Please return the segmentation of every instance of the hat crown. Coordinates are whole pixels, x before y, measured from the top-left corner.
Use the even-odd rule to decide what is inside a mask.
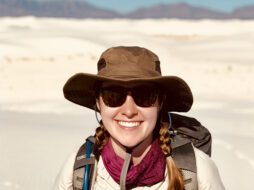
[[[117,46],[119,47],[114,47],[107,50],[103,52],[97,64],[98,68],[98,75],[102,76],[122,79],[143,78],[147,78],[161,76],[160,63],[158,56],[149,50],[147,49],[135,46],[129,47],[121,46]]]

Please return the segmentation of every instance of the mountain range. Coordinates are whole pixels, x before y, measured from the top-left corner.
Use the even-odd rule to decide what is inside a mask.
[[[205,19],[203,18],[212,19],[254,19],[254,5],[247,6],[238,8],[234,10],[230,13],[226,13],[212,10],[204,7],[197,7],[191,6],[185,3],[159,4],[153,5],[154,6],[140,8],[132,12],[125,14],[121,14],[111,10],[102,9],[83,1],[71,0],[65,0],[45,1],[23,0],[0,0],[0,17],[4,17],[8,16],[13,17],[26,16],[30,15],[38,17],[54,17],[77,18],[129,18],[133,19],[152,18],[168,18],[191,19]]]

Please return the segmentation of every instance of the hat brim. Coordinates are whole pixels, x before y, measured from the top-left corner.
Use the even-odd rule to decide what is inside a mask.
[[[163,90],[164,95],[166,95],[166,99],[164,103],[164,107],[166,111],[187,112],[191,107],[193,102],[193,98],[192,93],[189,87],[186,82],[182,79],[176,76],[162,76],[146,78],[122,79],[111,78],[87,73],[78,73],[69,78],[63,88],[64,96],[67,99],[72,102],[91,109],[95,109],[94,108],[96,101],[95,96],[96,98],[96,90],[101,83],[106,82],[110,82],[114,83],[114,82],[126,84],[131,83],[139,84],[146,83],[152,83],[157,84],[159,88]]]

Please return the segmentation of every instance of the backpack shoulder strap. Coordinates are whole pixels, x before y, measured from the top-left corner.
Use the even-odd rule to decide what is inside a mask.
[[[178,140],[181,141],[179,136],[174,137],[171,144],[173,150],[172,151],[172,156],[179,168],[188,170],[196,173],[197,172],[196,165],[196,161],[193,147],[190,141],[186,141],[186,139],[184,139],[185,144],[181,144],[177,146],[175,144],[180,142],[174,142]]]
[[[76,156],[75,163],[74,162],[73,181],[73,189],[76,190],[81,190],[83,189],[84,177],[85,167],[86,165],[90,165],[88,186],[88,189],[91,189],[92,181],[94,174],[95,157],[93,153],[94,148],[94,144],[95,140],[94,136],[91,136],[87,138],[85,143],[81,146]],[[90,158],[86,158],[86,154],[88,142],[89,140],[92,144],[91,153]]]
[[[197,173],[196,160],[193,146],[191,142],[186,142],[185,144],[181,144],[178,146],[175,145],[173,140],[172,144],[172,148],[173,148],[172,152],[172,156],[175,162],[180,169],[181,169],[183,176],[185,190],[196,190],[198,189],[197,178]]]

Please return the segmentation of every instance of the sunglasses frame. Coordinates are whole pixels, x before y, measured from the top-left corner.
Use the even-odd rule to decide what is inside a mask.
[[[119,107],[123,105],[126,100],[127,95],[131,95],[136,105],[140,107],[150,107],[154,106],[157,100],[158,100],[159,105],[161,101],[161,93],[159,89],[155,85],[147,84],[149,85],[144,85],[136,86],[128,88],[123,86],[117,85],[111,85],[103,87],[101,87],[96,95],[97,99],[101,96],[103,101],[106,106],[111,107]],[[107,89],[108,91],[112,93],[108,95],[113,95],[114,92],[116,96],[117,94],[119,99],[115,98],[117,99],[111,99],[104,94]],[[148,93],[150,88],[154,90],[149,94]],[[113,100],[116,102],[112,103]],[[144,96],[146,95],[150,95],[148,96]]]

